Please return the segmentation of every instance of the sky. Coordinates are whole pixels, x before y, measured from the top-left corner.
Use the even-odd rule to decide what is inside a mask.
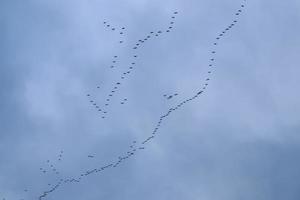
[[[186,200],[253,200],[300,200],[300,122],[299,65],[300,37],[300,2],[296,0],[279,1],[239,0],[85,0],[26,0],[2,0],[0,4],[0,98],[0,200],[33,200],[37,199],[58,200],[96,200],[101,199]]]

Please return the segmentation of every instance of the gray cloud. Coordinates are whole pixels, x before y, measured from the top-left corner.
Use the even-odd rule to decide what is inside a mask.
[[[183,99],[192,95],[201,88],[205,80],[214,39],[234,18],[234,14],[242,1],[233,0],[196,1],[192,0],[158,1],[137,0],[133,1],[39,1],[33,0],[25,2],[17,1],[1,2],[0,11],[1,30],[0,93],[1,100],[0,129],[0,199],[35,199],[50,187],[46,184],[58,182],[54,174],[43,174],[38,171],[40,167],[47,168],[47,160],[54,162],[64,178],[79,175],[86,170],[102,166],[117,159],[120,154],[126,152],[133,139],[139,141],[149,136],[160,116]],[[185,199],[299,199],[299,135],[299,96],[297,92],[299,70],[298,66],[299,38],[299,4],[296,0],[282,1],[248,1],[245,11],[239,18],[239,22],[222,40],[216,51],[216,67],[207,90],[203,95],[172,114],[164,121],[157,137],[141,152],[118,167],[84,179],[81,183],[64,185],[45,199]],[[179,11],[173,31],[145,44],[137,53],[136,68],[122,86],[121,92],[115,96],[107,119],[103,120],[87,100],[86,94],[91,93],[102,105],[113,84],[132,61],[132,45],[151,31],[165,30],[173,11]],[[117,44],[121,37],[103,27],[103,19],[117,27],[126,27],[122,45]],[[118,68],[109,69],[113,55],[119,55]],[[179,92],[179,96],[166,102],[163,94]],[[64,150],[63,162],[56,161],[60,150]],[[125,106],[119,103],[124,98],[129,98]],[[96,155],[93,160],[86,157],[90,154]]]

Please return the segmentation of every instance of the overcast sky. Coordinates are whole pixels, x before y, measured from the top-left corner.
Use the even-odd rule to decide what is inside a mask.
[[[34,200],[53,188],[59,181],[79,177],[88,170],[99,168],[117,161],[131,149],[145,146],[116,167],[110,167],[100,172],[83,177],[79,183],[61,183],[58,188],[41,199],[51,200],[97,200],[101,199],[116,200],[167,200],[254,200],[300,200],[300,95],[298,91],[300,80],[299,56],[300,48],[300,1],[296,0],[190,0],[27,0],[2,0],[0,4],[0,77],[0,200]],[[140,144],[151,135],[161,116],[182,103],[186,102],[163,119],[155,137],[145,144]],[[106,106],[108,95],[118,82],[122,83]],[[221,34],[234,20],[238,20],[226,33]],[[204,91],[190,101],[186,101],[202,90]],[[142,43],[137,41],[145,39],[148,35],[152,36]],[[240,15],[235,15],[239,9],[243,9]],[[132,49],[138,43],[138,49]]]

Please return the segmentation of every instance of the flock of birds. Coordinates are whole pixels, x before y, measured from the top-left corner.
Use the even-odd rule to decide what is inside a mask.
[[[211,58],[209,58],[207,76],[204,85],[193,95],[183,100],[171,108],[165,113],[161,115],[152,131],[150,135],[142,141],[138,143],[135,139],[128,147],[128,150],[119,156],[115,161],[102,166],[87,170],[85,172],[81,173],[76,176],[67,178],[62,178],[62,176],[54,162],[47,159],[46,166],[40,168],[40,172],[44,174],[47,173],[54,173],[57,177],[57,182],[54,184],[48,183],[49,189],[43,192],[37,198],[41,200],[46,197],[64,184],[75,183],[79,183],[85,178],[94,174],[102,173],[106,170],[118,167],[123,162],[127,160],[146,148],[146,144],[148,143],[156,137],[162,123],[166,120],[169,115],[189,102],[197,98],[205,92],[211,80],[211,76],[215,67],[214,63],[215,61],[215,56],[217,52],[217,47],[222,39],[238,22],[238,17],[243,11],[246,0],[243,0],[244,3],[242,3],[236,13],[234,18],[227,27],[220,31],[220,32],[212,43],[213,50],[211,52]],[[105,118],[108,112],[109,103],[115,93],[119,91],[122,81],[134,70],[135,61],[133,61],[127,71],[120,75],[120,80],[114,83],[111,92],[107,96],[106,101],[101,107],[96,101],[91,94],[86,94],[89,99],[89,101],[96,109],[100,113],[102,118]],[[133,47],[134,50],[142,47],[143,43],[150,40],[153,37],[158,37],[164,32],[159,30],[155,32],[152,31],[143,38],[138,40],[138,41]],[[126,29],[125,27],[118,29],[109,24],[108,22],[104,21],[103,24],[112,31],[119,31],[119,35],[123,35]],[[174,12],[171,18],[170,26],[164,31],[167,33],[171,31],[175,22],[175,19],[179,12]],[[167,99],[171,99],[178,96],[178,92],[173,94],[164,94],[163,97]],[[62,161],[64,152],[61,150],[57,158],[58,163]],[[118,55],[114,56],[112,68],[116,67]],[[120,104],[124,104],[127,102],[127,98],[120,100]],[[139,58],[136,51],[132,56],[133,59]],[[91,159],[95,158],[94,154],[86,156]],[[120,44],[124,43],[124,40],[119,40]],[[24,192],[28,192],[28,189],[24,189]],[[99,89],[102,87],[98,86],[96,87]],[[6,200],[4,197],[2,200]]]
[[[93,95],[89,93],[85,95],[88,97],[89,102],[101,116],[102,120],[106,118],[109,112],[108,110],[110,105],[111,105],[112,98],[118,93],[125,80],[129,78],[129,75],[133,73],[138,59],[137,51],[134,51],[133,55],[130,56],[132,60],[126,69],[119,75],[119,80],[118,80],[112,84],[114,85],[112,85],[109,93],[105,95],[104,102],[102,105],[98,102],[94,96],[95,95]],[[142,48],[145,43],[151,41],[151,38],[152,39],[156,38],[160,36],[165,32],[166,33],[170,33],[174,26],[176,17],[178,14],[178,12],[174,12],[172,16],[168,26],[165,30],[161,30],[151,31],[143,37],[141,39],[137,39],[134,45],[132,45],[132,49],[135,50],[139,50],[137,49]],[[123,27],[120,29],[118,29],[112,26],[106,21],[103,22],[106,28],[110,28],[111,31],[119,31],[119,35],[123,35],[126,29],[127,28]],[[114,55],[111,62],[110,68],[116,68],[120,65],[118,65],[118,60],[119,56],[118,55]],[[124,99],[120,101],[120,104],[124,105],[128,98],[124,98]],[[124,39],[119,41],[120,44],[125,43]],[[100,85],[96,86],[97,89],[101,89]],[[174,96],[173,95],[169,95],[170,99]]]

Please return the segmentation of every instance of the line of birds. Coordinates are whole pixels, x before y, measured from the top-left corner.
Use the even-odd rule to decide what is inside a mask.
[[[214,65],[215,58],[216,52],[216,47],[219,43],[218,42],[224,37],[226,33],[234,27],[237,24],[238,20],[237,18],[232,21],[230,25],[225,28],[215,39],[215,40],[212,44],[214,48],[211,52],[212,57],[210,58],[208,66],[209,70],[207,71],[208,75],[202,88],[200,89],[193,95],[189,98],[187,98],[176,105],[170,108],[165,114],[161,115],[153,130],[149,136],[138,144],[136,140],[132,141],[132,143],[129,147],[128,151],[122,155],[115,161],[100,167],[91,170],[87,170],[76,177],[68,178],[62,178],[55,184],[48,184],[48,186],[53,186],[49,190],[45,191],[40,195],[38,199],[41,200],[54,191],[63,184],[72,183],[76,183],[80,182],[83,178],[93,174],[99,173],[110,168],[114,168],[121,164],[124,161],[130,158],[135,155],[139,151],[145,149],[145,144],[149,142],[155,138],[158,131],[163,121],[174,111],[180,108],[185,104],[199,97],[207,88],[208,84],[211,79],[211,75],[212,73],[211,69]],[[236,17],[240,15],[245,7],[245,3],[242,3],[239,10],[235,13]],[[63,151],[59,156],[61,160]],[[87,156],[93,158],[94,156],[89,155]],[[23,191],[28,192],[27,188]],[[164,95],[165,97],[169,97],[168,95]],[[247,0],[242,0],[245,2]],[[174,94],[173,96],[178,96]],[[5,200],[5,198],[2,199]]]
[[[134,53],[132,56],[133,61],[130,64],[130,65],[127,70],[126,70],[120,75],[120,79],[114,83],[114,84],[111,89],[111,90],[106,96],[104,105],[100,106],[90,93],[87,94],[88,99],[90,103],[101,115],[102,119],[106,118],[108,112],[108,108],[110,105],[113,97],[119,90],[125,78],[131,73],[132,73],[136,64],[136,60],[139,56]],[[159,36],[164,32],[160,30],[159,30],[155,32],[153,31],[149,32],[143,39],[139,39],[133,48],[133,49],[137,49],[143,46],[143,42],[144,43],[152,38],[150,37]],[[173,28],[174,20],[178,12],[176,11],[177,12],[173,12],[173,14],[170,19],[172,19],[170,23],[171,25],[167,28],[165,32],[169,32]],[[117,60],[118,56],[114,55],[113,57],[112,64],[109,68],[115,68],[117,65]],[[121,105],[125,104],[124,100],[123,102],[122,100]],[[101,88],[97,85],[97,89]]]

